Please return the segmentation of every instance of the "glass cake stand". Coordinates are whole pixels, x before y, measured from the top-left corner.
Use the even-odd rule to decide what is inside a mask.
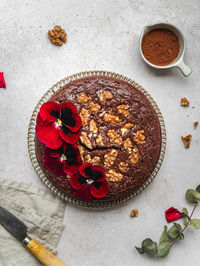
[[[39,177],[44,184],[56,195],[62,199],[78,206],[92,208],[108,208],[117,206],[125,202],[134,197],[140,193],[152,182],[159,170],[164,158],[166,147],[166,130],[164,121],[161,113],[156,103],[152,97],[144,88],[134,81],[122,75],[111,72],[103,71],[88,71],[84,72],[81,72],[67,77],[58,82],[51,87],[42,97],[39,101],[34,110],[31,117],[28,130],[28,149],[31,161],[34,168]],[[160,123],[161,131],[161,148],[159,158],[157,164],[152,173],[146,181],[137,189],[133,191],[129,195],[117,200],[110,202],[91,202],[81,201],[72,197],[63,192],[51,183],[45,175],[38,162],[35,151],[35,134],[36,118],[42,104],[49,100],[50,97],[60,88],[72,81],[81,78],[91,76],[106,76],[115,78],[121,80],[125,81],[132,85],[145,95],[150,102],[157,114]]]

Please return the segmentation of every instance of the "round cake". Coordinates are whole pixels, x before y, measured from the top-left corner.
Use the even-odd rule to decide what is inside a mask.
[[[105,178],[109,187],[108,191],[104,197],[98,198],[92,197],[89,201],[100,203],[104,202],[109,203],[122,200],[130,195],[144,184],[153,172],[157,164],[161,149],[161,131],[160,122],[156,112],[151,103],[144,94],[132,85],[125,81],[116,78],[104,76],[90,76],[77,79],[68,83],[59,89],[50,97],[49,101],[57,104],[61,104],[67,102],[73,104],[76,108],[82,122],[80,132],[80,136],[76,142],[81,156],[82,164],[97,166],[104,170],[105,174]],[[47,168],[44,162],[45,145],[35,136],[35,149],[38,162],[44,173],[50,182],[70,198],[75,197],[75,190],[69,180],[73,177],[69,174],[61,175],[57,175]],[[84,198],[76,199],[84,201]]]

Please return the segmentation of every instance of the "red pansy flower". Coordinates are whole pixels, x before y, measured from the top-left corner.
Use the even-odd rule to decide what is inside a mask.
[[[172,207],[168,209],[165,211],[165,216],[168,223],[176,220],[185,216],[185,215],[186,214],[182,213],[176,209]]]
[[[109,185],[105,177],[105,173],[103,169],[102,168],[97,166],[93,166],[89,163],[85,163],[79,168],[79,172],[72,176],[70,180],[70,185],[76,190],[74,193],[74,197],[80,199],[78,200],[90,201],[94,200],[96,198],[104,198],[108,193],[109,189]]]
[[[77,142],[80,136],[80,129],[82,124],[81,119],[78,113],[76,107],[72,103],[66,102],[59,104],[58,103],[49,101],[49,102],[44,103],[41,107],[37,117],[36,134],[40,141],[48,147],[52,149],[58,149],[62,145],[64,141],[67,143],[73,144]]]
[[[0,72],[0,88],[6,88],[5,80],[4,79],[3,72]]]
[[[79,169],[82,163],[80,153],[77,145],[75,144],[73,145],[65,143],[65,144],[60,147],[60,148],[56,150],[52,150],[52,149],[46,147],[44,153],[44,165],[52,172],[57,175],[65,175],[67,174],[72,175],[76,173]]]

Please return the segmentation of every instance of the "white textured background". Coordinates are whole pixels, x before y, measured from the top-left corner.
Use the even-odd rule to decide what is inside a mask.
[[[200,52],[200,0],[154,0],[150,1],[118,0],[81,0],[76,1],[64,0],[56,1],[0,0],[0,71],[4,72],[7,85],[7,90],[0,89],[0,176],[29,183],[31,182],[45,189],[34,171],[29,158],[27,148],[27,130],[32,111],[38,101],[50,86],[70,74],[87,70],[106,70],[121,73],[133,79],[147,89],[156,100],[163,114],[166,123],[168,140],[166,156],[160,171],[156,178],[149,188],[140,195],[123,206],[112,210],[97,212],[84,210],[68,205],[66,210],[64,223],[66,227],[62,235],[58,248],[58,256],[69,266],[108,266],[159,265],[182,266],[199,265],[199,250],[200,232],[190,229],[185,232],[185,240],[173,246],[169,257],[162,259],[152,259],[138,254],[134,249],[144,238],[149,237],[158,240],[165,223],[164,210],[172,206],[180,209],[184,206],[192,207],[187,204],[184,198],[185,190],[190,187],[195,188],[200,182],[200,158],[199,154],[200,146],[200,126],[194,131],[193,122],[200,119],[200,68],[199,64]],[[160,72],[149,68],[142,62],[138,50],[138,42],[141,29],[145,25],[161,21],[169,22],[180,28],[185,35],[187,46],[185,61],[192,68],[193,72],[191,76],[186,78],[176,69]],[[56,24],[62,25],[68,34],[68,43],[60,47],[52,46],[47,37],[47,31]],[[193,136],[190,149],[185,150],[179,136],[190,132]],[[180,98],[187,96],[192,104],[189,108],[180,108]],[[129,215],[132,208],[139,208],[139,217],[130,219]],[[200,217],[200,207],[196,211],[196,217]]]

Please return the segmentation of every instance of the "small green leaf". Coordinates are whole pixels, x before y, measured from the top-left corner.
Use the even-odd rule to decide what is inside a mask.
[[[160,243],[164,241],[168,241],[169,240],[167,232],[167,227],[165,224],[163,232],[160,238]]]
[[[183,221],[183,225],[186,226],[188,223],[188,219],[185,217]]]
[[[179,240],[183,240],[184,238],[184,236],[182,232],[177,239]]]
[[[198,185],[196,189],[197,192],[200,192],[200,185]]]
[[[183,213],[187,216],[188,216],[188,212],[187,208],[184,207],[182,210]]]
[[[162,258],[168,255],[171,247],[173,244],[173,242],[169,241],[165,241],[161,242],[158,246],[158,256]]]
[[[135,246],[136,250],[141,254],[144,254],[144,250],[142,248],[136,247]]]
[[[192,219],[190,220],[191,224],[194,228],[199,230],[200,228],[200,219]]]
[[[177,239],[179,237],[180,233],[176,226],[174,225],[169,229],[168,234],[172,239]]]
[[[142,248],[146,254],[147,254],[151,256],[155,255],[157,252],[157,243],[153,241],[149,238],[148,238],[144,240],[143,240],[142,244]]]
[[[179,232],[180,234],[182,230],[182,229],[181,225],[178,223],[174,223],[174,224]]]
[[[190,203],[195,203],[200,202],[200,193],[197,191],[192,189],[188,189],[186,192],[185,196],[187,201],[192,202]]]

